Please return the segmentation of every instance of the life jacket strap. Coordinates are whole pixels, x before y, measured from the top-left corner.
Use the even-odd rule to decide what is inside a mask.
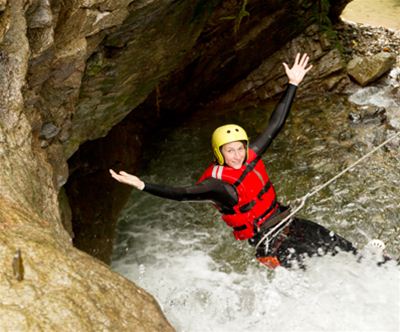
[[[234,227],[232,228],[236,231],[241,231],[247,229],[247,225],[245,224],[242,225]]]
[[[244,179],[255,167],[258,162],[261,158],[261,155],[258,155],[255,159],[248,164],[246,164],[246,168],[245,169],[239,178],[233,185],[234,187],[238,187]]]
[[[260,191],[257,196],[258,199],[261,200],[263,195],[268,192],[271,187],[271,181],[268,181]]]
[[[258,223],[266,216],[272,211],[278,207],[279,205],[276,200],[277,199],[274,199],[269,208],[265,211],[259,216],[255,219],[254,219],[253,223],[256,230],[259,231],[259,227]]]
[[[252,208],[253,208],[256,203],[256,200],[253,200],[239,207],[239,211],[242,213],[248,212]]]
[[[248,212],[251,208],[253,208],[256,203],[256,200],[253,200],[239,207],[239,211],[242,213]],[[263,195],[267,192],[268,192],[271,187],[271,181],[268,181],[260,191],[257,195],[258,200],[261,200]]]
[[[267,215],[274,209],[278,207],[279,205],[275,199],[270,206],[269,208],[253,221],[254,232],[255,234],[259,232],[260,230],[260,228],[257,223],[261,220]],[[245,224],[238,226],[232,228],[236,231],[241,231],[247,229],[248,226]]]

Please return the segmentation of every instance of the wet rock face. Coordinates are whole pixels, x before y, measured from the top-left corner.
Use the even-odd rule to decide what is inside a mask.
[[[200,36],[193,50],[188,53],[180,67],[161,83],[159,89],[161,97],[160,107],[169,111],[176,110],[183,112],[194,107],[199,103],[213,102],[217,99],[219,103],[228,104],[247,99],[254,101],[262,101],[282,92],[286,83],[282,65],[283,61],[291,62],[297,52],[305,51],[310,54],[312,63],[321,63],[321,72],[310,72],[309,82],[320,91],[324,88],[334,89],[346,79],[343,71],[345,67],[339,52],[329,52],[336,47],[331,38],[321,30],[334,28],[312,23],[335,16],[348,1],[333,2],[327,7],[322,6],[321,2],[311,1],[289,2],[263,1],[249,1],[246,10],[249,15],[241,17],[239,3],[226,1],[217,7]],[[154,95],[149,97],[154,101]],[[150,101],[147,105],[152,106]]]
[[[241,102],[246,103],[259,103],[267,100],[282,92],[285,88],[287,83],[287,79],[281,62],[285,62],[291,65],[297,52],[302,51],[307,52],[310,57],[310,62],[314,67],[308,74],[303,82],[297,96],[310,97],[331,91],[341,91],[348,84],[349,80],[345,71],[345,63],[339,50],[334,47],[327,36],[316,25],[312,25],[305,30],[303,34],[293,39],[282,47],[272,55],[263,61],[259,67],[254,70],[244,79],[239,82],[231,89],[217,100],[217,104],[229,105],[235,103]]]
[[[1,24],[7,27],[0,49],[0,164],[2,165],[0,173],[0,197],[4,197],[37,213],[53,223],[53,227],[57,230],[60,239],[68,239],[59,221],[59,215],[57,207],[57,195],[54,186],[51,167],[46,161],[46,155],[36,146],[37,142],[32,135],[29,116],[25,111],[23,94],[29,59],[29,44],[25,34],[26,28],[26,21],[23,14],[23,1],[13,1],[8,3],[4,12],[0,18]]]
[[[72,123],[71,136],[66,143],[66,152],[69,157],[82,142],[104,136],[115,125],[137,106],[154,90],[161,78],[176,68],[186,51],[191,49],[203,26],[208,15],[208,10],[212,10],[214,1],[209,1],[207,6],[203,1],[163,1],[131,2],[124,22],[104,38],[100,44],[94,44],[95,48],[87,61],[84,75],[82,79],[79,99]]]
[[[130,119],[134,115],[129,115],[127,120],[114,127],[105,138],[87,142],[69,159],[70,177],[65,187],[66,193],[69,199],[69,204],[72,209],[73,241],[75,246],[106,263],[110,263],[117,218],[127,199],[131,190],[129,186],[117,185],[110,176],[109,169],[122,170],[134,173],[139,164],[141,154],[143,137],[143,125],[136,119]]]
[[[385,123],[387,120],[386,115],[386,111],[384,107],[379,107],[368,105],[358,107],[355,111],[349,113],[349,119],[352,123],[357,124],[361,123],[364,124],[372,124],[379,125]]]
[[[28,83],[24,93],[27,111],[30,117],[34,134],[40,136],[42,148],[45,148],[54,169],[56,183],[59,188],[66,182],[68,175],[66,162],[68,155],[66,146],[71,142],[71,129],[75,115],[87,58],[91,55],[93,49],[106,35],[105,31],[121,24],[128,15],[129,0],[110,1],[89,1],[79,0],[64,2],[60,1],[38,0],[31,2],[26,10],[27,34],[31,55],[29,62],[29,72],[27,76]],[[50,123],[59,130],[57,134],[49,139],[43,135],[43,125]]]
[[[82,17],[68,28],[60,24],[75,14],[90,10],[81,6],[86,2],[60,1],[34,1],[15,0],[0,2],[0,206],[0,265],[3,272],[0,278],[0,288],[3,300],[0,306],[0,331],[58,330],[62,331],[109,330],[121,330],[168,331],[172,329],[152,297],[89,256],[72,247],[70,235],[62,225],[61,215],[68,215],[68,209],[59,209],[58,194],[60,187],[65,183],[68,173],[63,143],[68,139],[71,119],[79,94],[80,82],[87,54],[80,32],[90,33],[81,26],[85,21]],[[98,29],[101,20],[90,25]],[[105,22],[103,28],[109,27],[110,22]],[[99,8],[108,4],[105,0]],[[130,3],[124,1],[125,9]],[[20,251],[22,255],[14,255]]]

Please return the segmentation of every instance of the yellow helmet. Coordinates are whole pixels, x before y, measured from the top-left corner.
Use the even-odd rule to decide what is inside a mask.
[[[248,148],[248,136],[243,128],[235,124],[229,124],[217,128],[213,133],[211,142],[214,155],[217,161],[220,165],[224,165],[224,158],[220,150],[223,145],[229,143],[236,141],[245,141],[247,150]]]

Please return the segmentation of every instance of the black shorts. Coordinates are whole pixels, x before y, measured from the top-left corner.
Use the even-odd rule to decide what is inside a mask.
[[[257,248],[256,257],[272,256],[277,257],[281,265],[285,267],[291,267],[295,261],[297,265],[303,266],[304,257],[309,257],[317,255],[322,256],[328,254],[335,254],[341,251],[352,252],[356,254],[356,248],[349,241],[320,225],[308,220],[295,218],[275,239],[271,240],[267,249],[265,246],[264,242]],[[248,241],[250,244],[255,246],[262,238],[264,234],[260,233]]]

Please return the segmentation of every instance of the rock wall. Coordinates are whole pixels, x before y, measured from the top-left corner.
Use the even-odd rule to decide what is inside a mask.
[[[62,225],[58,199],[59,189],[66,180],[68,173],[63,143],[68,135],[80,85],[79,75],[83,73],[87,54],[83,44],[77,43],[75,49],[66,41],[56,40],[59,35],[70,37],[79,35],[74,30],[61,32],[63,28],[57,24],[68,17],[78,6],[71,1],[65,3],[71,6],[68,11],[60,6],[63,2],[13,0],[0,2],[0,160],[1,167],[0,176],[0,262],[3,272],[0,279],[2,302],[0,306],[0,331],[61,330],[97,331],[126,330],[149,331],[168,331],[173,330],[152,297],[129,281],[114,273],[100,262],[74,248],[71,243],[71,237]],[[70,23],[80,31],[83,20],[81,16],[78,20]],[[88,1],[81,1],[81,5],[90,5]]]
[[[333,73],[341,75],[336,82],[327,83],[318,90],[331,89],[343,78],[343,72],[339,73],[344,67],[341,55],[335,44],[335,30],[329,18],[340,12],[337,7],[343,8],[345,1],[333,2],[330,6],[328,1],[270,1],[248,1],[246,8],[248,15],[240,18],[240,8],[225,2],[214,11],[193,49],[186,56],[180,67],[160,83],[158,91],[160,101],[159,106],[162,110],[179,114],[197,107],[201,104],[218,100],[225,94],[235,94],[236,101],[266,85],[263,100],[273,97],[283,91],[286,82],[281,63],[285,60],[289,63],[297,52],[308,52],[314,65],[321,64],[319,70],[310,73],[308,80],[316,88]],[[156,92],[149,97],[146,108],[151,108],[154,102]],[[238,89],[238,84],[247,87]]]
[[[151,331],[174,331],[164,317],[156,301],[147,293],[122,277],[113,272],[109,268],[92,257],[74,248],[54,235],[52,223],[15,202],[0,198],[0,263],[2,270],[0,278],[0,291],[2,298],[0,306],[0,331]],[[19,249],[20,257],[16,254]]]
[[[1,17],[1,26],[5,27],[0,50],[0,72],[1,78],[0,85],[0,118],[1,122],[0,129],[0,149],[1,175],[0,196],[37,213],[54,224],[54,230],[61,239],[67,240],[65,232],[59,223],[59,215],[57,207],[57,191],[55,191],[52,175],[52,168],[46,161],[46,155],[35,143],[35,138],[32,134],[32,130],[29,115],[25,110],[23,92],[25,85],[25,79],[27,74],[30,49],[28,40],[26,36],[26,21],[24,15],[22,15],[24,2],[17,0],[8,3],[6,8]]]

